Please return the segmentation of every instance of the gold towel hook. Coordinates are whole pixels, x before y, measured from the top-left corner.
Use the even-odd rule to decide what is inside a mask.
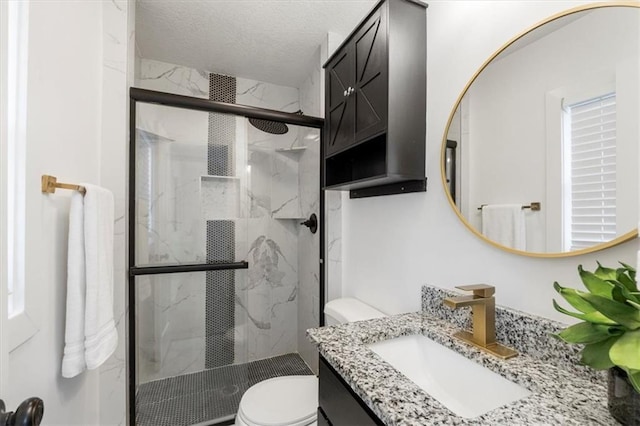
[[[48,175],[42,175],[42,193],[55,193],[56,188],[64,189],[75,190],[79,191],[82,195],[86,195],[86,189],[84,186],[72,184],[62,183],[58,183],[56,177]]]

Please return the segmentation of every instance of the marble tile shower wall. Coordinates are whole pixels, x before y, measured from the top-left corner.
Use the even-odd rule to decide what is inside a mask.
[[[248,186],[249,209],[248,230],[249,251],[247,256],[250,263],[247,280],[237,288],[239,296],[245,295],[247,301],[245,305],[239,304],[235,309],[249,318],[240,332],[247,345],[245,353],[235,353],[238,361],[249,361],[297,351],[297,309],[299,288],[298,269],[298,220],[301,216],[301,211],[298,169],[298,153],[286,149],[301,146],[300,135],[296,126],[289,126],[289,132],[283,135],[267,134],[248,124],[247,128],[249,181]],[[251,80],[237,78],[236,103],[289,112],[300,110],[298,90]]]
[[[237,120],[235,166],[239,179],[223,183],[215,178],[200,183],[200,176],[207,174],[206,154],[207,124],[206,113],[200,118],[192,111],[180,111],[185,115],[176,120],[175,111],[145,105],[144,113],[140,110],[139,127],[162,138],[175,139],[176,134],[202,143],[198,146],[192,145],[178,153],[172,152],[174,178],[179,175],[182,186],[172,189],[170,181],[161,196],[139,202],[156,208],[164,203],[175,206],[166,219],[180,220],[179,232],[151,232],[167,236],[146,247],[142,244],[138,253],[138,262],[203,261],[205,254],[204,230],[200,212],[207,219],[224,217],[236,220],[236,259],[248,258],[251,268],[236,275],[236,293],[235,362],[245,362],[298,350],[299,331],[296,327],[299,315],[298,298],[304,293],[306,305],[317,306],[317,254],[311,261],[316,265],[316,272],[301,281],[312,284],[304,288],[299,286],[299,265],[310,252],[299,247],[299,218],[317,211],[317,183],[299,173],[306,158],[320,153],[286,150],[304,145],[305,134],[292,125],[287,135],[275,136],[257,130],[245,120]],[[181,274],[169,277],[154,277],[167,282],[153,284],[141,282],[138,301],[146,310],[139,320],[141,382],[204,369],[205,327],[205,279],[198,274]],[[204,98],[208,97],[208,74],[183,67],[141,58],[137,87]],[[237,78],[236,103],[292,112],[301,109],[298,90],[245,79]],[[317,326],[317,310],[308,309],[312,324]],[[144,230],[139,240],[154,241],[154,236]],[[228,205],[221,203],[221,199],[234,200]],[[150,219],[141,217],[142,226]],[[311,187],[316,199],[309,197]],[[182,156],[179,161],[174,160],[177,154]],[[201,204],[201,211],[192,207]],[[315,288],[315,302],[311,293]]]
[[[144,179],[138,179],[137,195],[139,212],[136,261],[140,264],[203,262],[205,258],[204,224],[199,220],[200,190],[200,177],[207,174],[207,151],[208,114],[145,104],[139,104],[137,122],[139,147],[137,168]],[[204,366],[205,336],[205,273],[141,276],[137,284],[139,367],[138,381],[142,383],[152,380],[202,370]],[[141,59],[136,87],[202,98],[208,98],[208,75],[188,68]],[[150,218],[148,212],[154,212]]]
[[[125,236],[126,220],[126,176],[125,169],[127,154],[127,111],[121,107],[128,104],[127,86],[134,80],[127,64],[131,64],[131,56],[133,39],[134,3],[123,0],[114,0],[110,2],[102,2],[103,61],[102,66],[102,119],[100,155],[103,166],[100,175],[100,184],[113,192],[115,204],[114,242],[115,252],[122,254],[114,256],[114,313],[119,339],[116,351],[99,369],[99,405],[100,409],[99,418],[100,424],[109,425],[126,425],[126,328],[125,319],[126,309],[125,300],[127,275],[125,254],[126,244]],[[66,398],[62,395],[61,401]]]

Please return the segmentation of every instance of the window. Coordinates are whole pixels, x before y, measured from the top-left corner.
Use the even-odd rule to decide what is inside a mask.
[[[616,238],[616,93],[611,93],[571,104],[564,111],[564,179],[565,185],[564,204],[564,249],[568,251],[583,249],[602,242],[609,241]]]
[[[6,189],[7,215],[6,219],[7,239],[7,275],[8,297],[8,314],[10,318],[24,311],[24,275],[25,203],[24,196],[25,192],[24,183],[26,128],[26,102],[28,2],[8,2],[7,49],[6,73],[7,83],[6,115],[7,123],[7,160]]]

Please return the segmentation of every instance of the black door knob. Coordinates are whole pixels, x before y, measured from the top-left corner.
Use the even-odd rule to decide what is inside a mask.
[[[43,401],[39,398],[33,397],[25,400],[19,405],[15,412],[6,412],[4,401],[0,400],[0,426],[39,426],[43,418],[44,406]]]

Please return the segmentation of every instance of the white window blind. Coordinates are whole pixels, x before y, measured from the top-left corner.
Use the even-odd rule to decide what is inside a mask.
[[[612,240],[616,237],[616,99],[615,92],[570,105],[567,111],[568,130],[566,134],[570,140],[565,146],[566,165],[569,176],[570,190],[565,193],[566,206],[570,211],[564,215],[569,219],[569,232],[564,233],[571,239],[565,243],[569,250],[577,250],[589,247],[595,244]]]

